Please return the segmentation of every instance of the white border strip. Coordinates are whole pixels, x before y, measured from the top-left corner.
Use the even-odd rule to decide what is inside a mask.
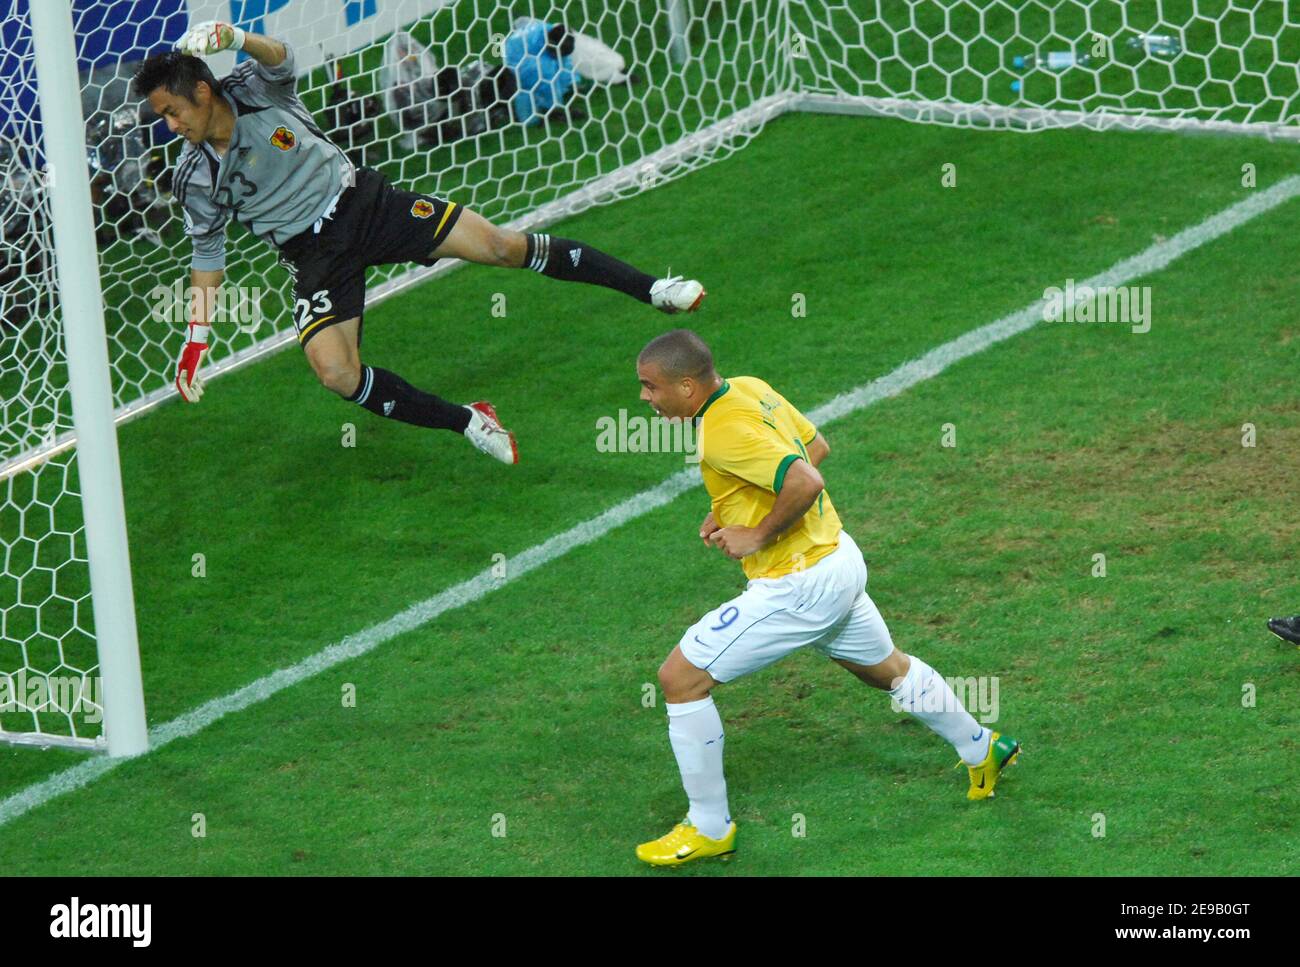
[[[93,738],[85,738],[40,732],[16,732],[0,730],[0,743],[16,746],[29,746],[41,748],[59,747],[92,752],[107,752],[107,742],[102,734]]]
[[[1065,127],[1082,127],[1094,130],[1106,130],[1114,128],[1184,133],[1263,137],[1271,140],[1300,141],[1300,127],[1294,123],[1239,122],[1179,116],[1167,117],[1107,110],[1081,111],[954,101],[823,93],[806,93],[798,97],[791,109],[800,111],[893,117],[920,122],[965,125],[987,128],[1033,131]]]
[[[410,607],[387,620],[348,637],[286,669],[282,669],[151,730],[150,751],[195,734],[228,715],[247,708],[347,660],[368,653],[394,637],[427,624],[444,613],[472,603],[578,547],[591,543],[618,527],[668,503],[701,483],[697,470],[689,468],[507,561],[506,578],[495,578],[492,568]],[[1044,302],[1037,300],[1021,310],[953,339],[885,375],[835,398],[807,414],[816,425],[830,422],[892,397],[939,374],[957,362],[1030,329],[1042,319]],[[1075,286],[1118,286],[1162,269],[1181,256],[1223,235],[1300,194],[1300,176],[1292,176],[1117,264]],[[23,789],[0,802],[0,827],[53,799],[83,787],[128,760],[102,757],[85,761]]]

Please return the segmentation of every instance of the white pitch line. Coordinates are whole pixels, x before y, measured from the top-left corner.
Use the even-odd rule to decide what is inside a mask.
[[[349,659],[365,654],[398,635],[422,626],[446,612],[476,602],[489,593],[659,507],[701,483],[697,468],[689,468],[507,561],[507,578],[494,578],[492,568],[412,606],[385,621],[347,637],[288,668],[279,670],[227,695],[208,702],[150,731],[150,752],[194,734],[226,716],[249,707]],[[947,369],[953,364],[1033,327],[1042,319],[1043,303],[1040,299],[1018,311],[954,339],[880,377],[835,398],[807,414],[815,424],[825,424],[899,394]],[[1076,290],[1083,287],[1119,286],[1162,269],[1182,255],[1220,237],[1300,193],[1300,176],[1292,176],[1141,252],[1076,285]],[[100,757],[87,760],[23,789],[0,802],[0,827],[53,799],[83,787],[129,760]]]

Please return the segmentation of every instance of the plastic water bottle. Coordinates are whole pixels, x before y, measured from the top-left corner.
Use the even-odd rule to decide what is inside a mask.
[[[1018,55],[1012,58],[1013,69],[1027,71],[1037,69],[1044,69],[1054,72],[1061,72],[1073,67],[1086,67],[1092,62],[1092,56],[1084,49],[1077,50],[1051,51],[1044,53],[1036,52],[1030,55]],[[1010,85],[1012,91],[1019,94],[1022,90],[1023,82],[1017,78]]]
[[[1125,45],[1125,49],[1131,60],[1133,55],[1142,56],[1154,56],[1168,59],[1178,55],[1182,50],[1181,44],[1178,38],[1171,35],[1150,33],[1140,33],[1128,39]]]
[[[1085,51],[1067,50],[1065,51],[1052,51],[1042,54],[1037,52],[1029,56],[1018,55],[1013,58],[1013,67],[1018,70],[1046,69],[1053,71],[1062,71],[1077,66],[1087,66],[1093,58]]]

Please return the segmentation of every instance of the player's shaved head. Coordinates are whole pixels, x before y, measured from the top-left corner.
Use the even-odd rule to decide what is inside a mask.
[[[649,342],[636,359],[638,379],[642,386],[641,399],[649,404],[660,416],[670,419],[687,419],[695,414],[722,382],[716,371],[711,351],[697,334],[687,329],[678,329],[659,336]]]
[[[638,365],[656,364],[667,378],[672,381],[691,378],[702,383],[709,382],[715,375],[714,361],[710,349],[696,333],[687,329],[678,329],[663,334],[650,341],[643,349],[638,357]]]

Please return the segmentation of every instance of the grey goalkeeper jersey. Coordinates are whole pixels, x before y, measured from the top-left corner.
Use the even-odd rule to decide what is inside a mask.
[[[231,215],[256,235],[278,246],[316,223],[343,186],[355,182],[353,167],[341,149],[329,142],[295,92],[294,53],[286,43],[286,59],[274,68],[249,60],[239,65],[221,82],[222,93],[237,117],[226,156],[220,156],[210,144],[186,142],[177,162],[173,191],[184,210],[186,230],[193,242],[192,268],[202,271],[225,268],[225,229]]]

